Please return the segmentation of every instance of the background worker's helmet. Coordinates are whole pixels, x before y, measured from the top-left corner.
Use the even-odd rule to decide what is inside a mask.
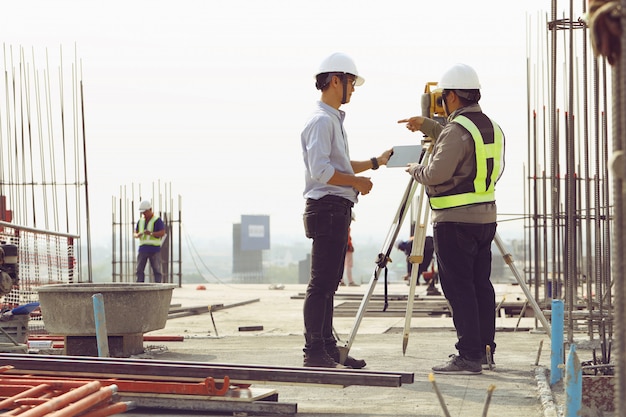
[[[477,74],[473,68],[465,64],[460,64],[460,63],[453,66],[444,73],[439,82],[437,87],[439,88],[452,90],[463,89],[480,89],[481,87]]]
[[[454,65],[445,72],[438,83],[437,87],[444,90],[454,90],[459,96],[471,101],[478,102],[480,98],[480,88],[481,88],[478,76],[474,69],[468,65],[459,63]]]
[[[337,52],[332,54],[324,59],[315,75],[316,81],[316,87],[320,90],[324,88],[326,84],[330,81],[330,77],[319,77],[323,74],[333,74],[340,73],[354,75],[356,78],[355,86],[361,86],[365,81],[363,77],[359,76],[358,71],[354,62],[349,56],[343,53]]]
[[[141,202],[139,206],[139,211],[142,212],[146,210],[152,209],[152,205],[150,201],[149,200],[145,200]]]

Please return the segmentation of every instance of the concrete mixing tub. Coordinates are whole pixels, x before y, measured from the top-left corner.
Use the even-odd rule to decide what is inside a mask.
[[[176,286],[171,284],[129,283],[82,283],[78,284],[59,284],[42,286],[37,290],[45,327],[48,333],[66,336],[66,354],[93,354],[96,333],[92,295],[102,294],[105,311],[106,327],[110,344],[115,342],[114,336],[122,337],[119,354],[114,356],[127,356],[141,350],[143,333],[164,328],[166,323],[173,290]]]

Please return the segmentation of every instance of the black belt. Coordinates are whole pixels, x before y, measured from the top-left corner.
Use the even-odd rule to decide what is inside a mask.
[[[340,204],[344,205],[351,208],[355,205],[354,204],[353,202],[345,198],[334,195],[327,195],[317,200],[321,202],[326,202]]]

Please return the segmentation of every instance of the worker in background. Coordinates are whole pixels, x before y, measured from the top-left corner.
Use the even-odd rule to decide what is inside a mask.
[[[500,177],[504,168],[504,136],[499,126],[483,113],[478,103],[481,96],[479,79],[473,68],[464,64],[457,64],[444,73],[438,85],[442,90],[442,97],[448,123],[443,127],[433,120],[419,116],[400,120],[411,131],[419,130],[435,140],[430,162],[425,166],[417,163],[408,165],[407,172],[417,181],[425,185],[432,211],[435,250],[441,287],[452,308],[458,340],[455,346],[459,354],[451,355],[448,363],[431,368],[435,373],[456,374],[482,374],[482,365],[487,365],[486,346],[490,347],[490,353],[495,352],[495,292],[490,280],[492,252],[490,248],[496,232],[497,211],[495,197],[495,183]]]
[[[420,286],[419,280],[421,276],[428,285],[430,280],[423,276],[423,274],[430,266],[433,260],[434,248],[433,237],[426,235],[424,243],[423,256],[422,261],[419,265],[416,284]],[[414,236],[411,236],[407,241],[397,240],[396,245],[397,249],[403,251],[406,256],[407,262],[407,273],[403,278],[409,285],[413,265],[410,261],[409,258],[411,254]]]
[[[305,334],[304,367],[344,368],[362,368],[366,365],[365,361],[347,357],[342,365],[336,339],[333,335],[333,319],[334,295],[342,278],[350,224],[352,208],[358,200],[358,194],[367,195],[372,189],[372,179],[357,174],[386,164],[392,151],[388,149],[379,156],[363,161],[354,161],[350,159],[347,137],[343,124],[345,113],[340,107],[349,102],[356,86],[363,85],[364,79],[359,76],[354,60],[342,53],[334,53],[323,60],[316,74],[316,88],[321,91],[321,97],[301,134],[302,155],[305,167],[305,188],[303,193],[306,203],[303,218],[306,236],[312,240],[311,271],[305,297],[303,310]]]
[[[348,240],[346,250],[344,272],[344,274],[348,281],[348,286],[357,287],[360,285],[356,283],[354,283],[352,271],[354,264],[354,257],[353,259],[354,251],[354,247],[352,242],[351,231],[351,227],[348,230]],[[354,223],[355,219],[354,211],[352,211],[351,221]],[[342,278],[340,285],[345,286],[346,284]]]
[[[139,209],[141,216],[135,228],[135,238],[139,238],[139,245],[137,261],[137,268],[136,272],[137,282],[145,282],[145,267],[148,260],[153,273],[154,280],[157,284],[162,282],[161,262],[160,253],[162,239],[165,233],[165,227],[163,221],[152,210],[152,205],[150,201],[145,200],[140,203]]]

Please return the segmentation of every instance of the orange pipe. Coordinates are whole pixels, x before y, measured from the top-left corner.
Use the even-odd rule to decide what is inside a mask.
[[[19,406],[10,411],[6,412],[7,413],[2,414],[2,417],[8,417],[15,416],[19,415],[32,408],[33,407],[27,406]],[[40,396],[39,398],[44,399],[48,399],[54,397],[57,392],[53,391],[49,391]]]
[[[79,400],[63,408],[51,413],[47,414],[46,417],[71,417],[81,413],[106,400],[108,401],[117,392],[117,388],[114,384],[110,386],[101,388],[100,390],[90,394]]]
[[[18,407],[6,412],[1,415],[3,417],[11,417],[16,416],[22,413],[31,407],[24,406],[20,406],[22,407]]]
[[[66,391],[84,386],[86,381],[63,379],[59,379],[40,377],[33,377],[26,375],[18,377],[17,376],[9,377],[0,377],[0,386],[7,384],[8,385],[14,384],[31,385],[47,384],[53,389]]]
[[[207,377],[201,382],[182,382],[160,381],[127,380],[123,379],[98,379],[102,386],[106,386],[116,384],[119,392],[152,393],[215,396],[222,396],[226,394],[231,386],[229,377],[225,376],[220,386],[212,377]],[[61,389],[65,391],[84,385],[87,380],[81,380],[80,378],[64,380],[52,377],[48,378],[40,376],[34,377],[25,375],[18,377],[0,377],[0,387],[4,384],[15,384],[32,385],[45,383],[57,389]]]
[[[0,385],[0,401],[3,401],[10,397],[14,396],[23,392],[28,389],[32,388],[32,385],[26,384],[8,385],[2,384],[4,385]]]
[[[14,408],[16,401],[25,398],[27,398],[39,395],[49,389],[50,389],[50,385],[44,384],[40,384],[36,386],[28,389],[18,394],[8,398],[0,402],[0,410],[3,409]]]
[[[70,403],[75,402],[100,389],[101,385],[99,381],[94,381],[87,383],[80,387],[52,399],[44,404],[35,407],[20,415],[23,417],[43,417],[50,413],[59,409]]]
[[[106,417],[114,415],[123,413],[134,408],[134,402],[118,402],[109,405],[89,412],[80,416],[83,417]]]
[[[41,398],[23,398],[15,400],[14,404],[18,406],[36,406],[40,405],[49,401],[49,399]]]

